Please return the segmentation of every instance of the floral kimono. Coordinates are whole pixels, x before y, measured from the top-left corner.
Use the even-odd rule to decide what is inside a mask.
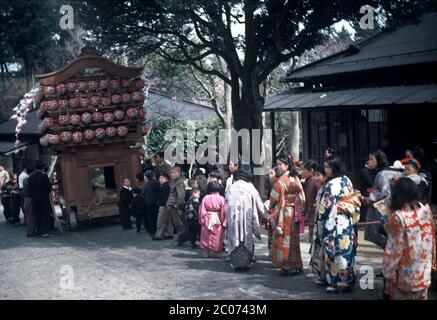
[[[386,280],[385,291],[391,298],[396,300],[401,299],[427,299],[427,290],[431,285],[431,276],[432,268],[436,268],[436,258],[435,227],[431,211],[429,205],[422,205],[414,211],[410,209],[395,211],[391,216],[388,227],[388,239],[384,254],[383,267],[384,276]]]
[[[277,179],[270,194],[270,219],[273,227],[272,263],[275,267],[292,272],[302,271],[303,267],[300,250],[300,243],[299,234],[304,232],[304,219],[302,209],[305,202],[305,197],[301,183],[298,177],[290,177],[285,175]]]
[[[357,225],[360,215],[360,203],[349,178],[345,176],[341,176],[328,181],[321,199],[318,210],[319,218],[323,225],[322,239],[325,248],[324,259],[325,280],[329,286],[345,289],[354,285],[355,279],[354,267],[357,242]]]

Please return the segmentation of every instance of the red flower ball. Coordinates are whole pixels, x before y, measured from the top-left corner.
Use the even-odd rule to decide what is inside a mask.
[[[83,133],[81,132],[74,132],[72,138],[73,138],[73,142],[78,144],[82,142],[83,140]]]
[[[128,130],[126,126],[119,126],[121,127],[117,127],[117,135],[121,137],[125,137],[128,133]]]
[[[77,114],[74,114],[70,116],[70,123],[75,126],[80,126],[81,124],[81,116]]]
[[[76,82],[69,82],[67,85],[68,91],[71,92],[75,92],[77,88],[77,86]]]
[[[107,97],[103,97],[101,100],[102,104],[105,106],[110,106],[111,104],[111,99]]]
[[[103,120],[103,116],[101,112],[94,112],[92,115],[92,120],[95,122],[102,122]]]
[[[127,114],[130,119],[133,119],[137,118],[139,113],[137,109],[135,108],[130,108],[127,110]]]
[[[107,127],[105,131],[106,131],[106,136],[109,137],[115,137],[117,133],[117,129],[114,127]]]
[[[106,123],[112,123],[114,120],[114,114],[110,112],[107,112],[103,114],[103,118]]]
[[[129,93],[126,93],[122,94],[122,99],[123,103],[129,103],[131,100],[131,95]]]
[[[69,107],[72,108],[76,108],[80,105],[80,101],[79,98],[73,98],[69,99]]]
[[[80,98],[80,106],[83,108],[87,108],[89,104],[89,99],[87,98]]]
[[[98,82],[93,80],[91,81],[89,81],[88,84],[88,89],[91,90],[97,90],[98,88]]]
[[[90,98],[90,103],[95,106],[97,106],[98,105],[100,101],[100,97],[96,96],[94,96]]]
[[[70,123],[70,116],[68,115],[60,115],[58,119],[60,125],[69,125]]]
[[[145,108],[140,108],[139,111],[139,117],[142,119],[144,119],[147,113],[146,112]]]
[[[110,81],[110,85],[111,89],[116,90],[120,88],[120,82],[121,81],[117,80],[114,79]]]
[[[45,135],[39,139],[40,146],[41,145],[43,146],[46,147],[50,144],[49,143],[47,135]]]
[[[127,88],[131,86],[132,82],[130,79],[122,79],[121,84],[122,82],[122,87],[125,88]]]
[[[58,94],[64,94],[67,90],[67,86],[65,84],[61,83],[56,86],[56,90]]]
[[[79,82],[78,85],[78,90],[82,92],[86,91],[88,87],[88,86],[87,82]]]
[[[116,110],[114,113],[114,116],[117,121],[125,120],[124,119],[124,111],[120,110]]]
[[[58,107],[61,108],[67,108],[69,104],[69,101],[67,100],[59,100],[58,103]]]
[[[59,135],[49,134],[48,136],[48,140],[50,144],[55,145],[59,144],[60,143],[60,139]]]
[[[94,138],[95,137],[95,133],[94,130],[88,129],[84,131],[84,137],[86,140],[90,140]]]
[[[90,124],[92,121],[92,117],[90,113],[86,112],[81,115],[81,122],[84,124]]]
[[[113,104],[117,104],[121,103],[121,97],[118,95],[113,95],[112,98],[112,102]]]
[[[101,128],[97,128],[95,131],[95,136],[97,139],[101,139],[105,138],[106,133],[105,130],[106,129]]]
[[[57,109],[57,102],[56,100],[52,100],[50,101],[45,101],[47,102],[46,106],[47,104],[47,110],[52,111],[56,111]]]
[[[131,94],[133,100],[135,101],[142,102],[144,99],[144,95],[142,93],[138,92],[134,92],[133,94],[132,92],[132,96]]]
[[[65,132],[61,132],[60,137],[61,141],[65,143],[69,142],[70,140],[71,142],[72,137],[72,133],[67,131],[63,131]]]
[[[135,81],[135,84],[138,89],[142,89],[145,85],[145,81],[143,79],[139,79]]]

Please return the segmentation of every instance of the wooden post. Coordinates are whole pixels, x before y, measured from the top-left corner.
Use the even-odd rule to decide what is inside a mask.
[[[276,142],[275,125],[275,114],[274,112],[270,112],[270,118],[272,133],[272,159],[273,163],[276,163]]]

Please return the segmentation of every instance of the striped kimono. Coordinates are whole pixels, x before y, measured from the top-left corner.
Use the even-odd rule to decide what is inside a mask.
[[[304,218],[302,213],[302,209],[305,201],[305,197],[301,183],[298,177],[291,177],[284,175],[277,179],[270,194],[270,204],[269,215],[273,231],[272,260],[274,266],[292,272],[301,271],[303,267],[300,250],[299,233],[303,233],[304,227]]]

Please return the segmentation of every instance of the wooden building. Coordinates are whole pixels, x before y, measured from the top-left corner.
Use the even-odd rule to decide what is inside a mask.
[[[264,112],[300,111],[303,131],[303,159],[314,159],[320,161],[324,158],[324,150],[331,146],[345,162],[353,179],[357,181],[357,176],[369,151],[383,147],[383,140],[385,136],[390,139],[389,156],[392,160],[402,157],[406,148],[416,145],[423,147],[430,161],[434,158],[433,142],[437,137],[437,13],[430,13],[421,17],[418,24],[400,26],[392,31],[383,31],[345,50],[290,72],[285,80],[301,86],[273,97],[265,102]]]

